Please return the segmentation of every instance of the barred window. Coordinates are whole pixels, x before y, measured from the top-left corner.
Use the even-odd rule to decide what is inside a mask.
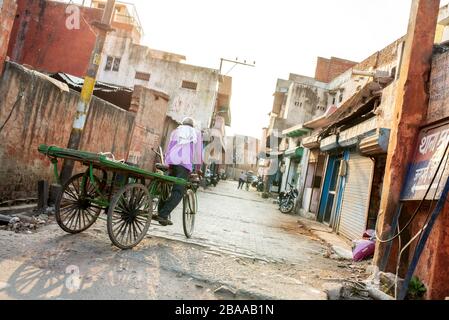
[[[108,56],[107,59],[105,67],[105,71],[113,71],[118,72],[120,68],[121,58],[114,57],[112,56]]]
[[[121,58],[115,58],[114,61],[113,67],[113,71],[117,71],[115,72],[119,71],[121,60]]]
[[[114,58],[110,56],[108,56],[107,59],[105,67],[105,71],[109,71],[112,70],[112,66],[113,64]]]
[[[149,81],[151,76],[149,73],[137,72],[136,71],[135,79],[146,81]]]
[[[197,86],[198,84],[196,82],[184,81],[182,83],[182,88],[193,90],[197,91]]]

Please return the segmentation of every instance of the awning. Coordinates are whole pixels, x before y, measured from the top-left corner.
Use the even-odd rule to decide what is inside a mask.
[[[339,133],[339,137],[338,142],[340,146],[345,147],[349,147],[358,144],[360,140],[366,137],[374,135],[379,127],[379,119],[376,115],[370,119]]]
[[[304,128],[302,124],[301,124],[283,131],[282,134],[287,136],[291,138],[300,137],[308,134],[312,131],[310,129]]]
[[[320,139],[319,137],[320,131],[316,130],[318,131],[313,132],[313,133],[311,136],[305,137],[302,139],[302,144],[305,148],[310,149],[315,149],[320,147]]]
[[[379,129],[375,135],[365,138],[361,140],[359,146],[360,146],[360,150],[363,155],[373,155],[386,154],[388,151],[389,142],[390,134],[390,129]]]
[[[320,145],[320,149],[323,151],[330,151],[335,149],[339,147],[338,142],[338,136],[336,135],[332,135],[322,140]]]
[[[297,147],[299,148],[287,150],[284,154],[285,157],[290,158],[302,158],[304,154],[304,148],[300,147]]]
[[[345,118],[349,114],[353,113],[358,109],[363,106],[368,102],[367,99],[372,99],[375,97],[372,92],[381,90],[382,86],[376,82],[372,81],[368,83],[361,89],[344,102],[341,106],[331,113],[327,112],[324,116],[317,118],[311,121],[304,124],[304,127],[313,129],[317,129],[327,127],[336,122]]]
[[[100,82],[97,81],[95,85],[93,95],[110,103],[115,105],[125,110],[129,110],[131,103],[132,96],[133,90],[129,88],[117,86]],[[67,84],[69,88],[80,93],[84,84],[84,79],[71,75],[64,73],[57,73],[49,76],[54,79],[55,79]]]

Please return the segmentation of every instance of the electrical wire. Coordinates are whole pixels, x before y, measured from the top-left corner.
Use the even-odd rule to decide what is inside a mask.
[[[437,194],[441,184],[443,176],[448,164],[449,156],[443,155],[443,160],[446,158],[444,169],[440,177],[432,199],[432,202],[427,213],[427,216],[424,225],[411,239],[403,248],[401,248],[402,244],[401,243],[401,238],[399,235],[399,251],[396,268],[395,285],[395,300],[398,296],[398,283],[400,263],[402,256],[406,249],[408,249],[417,238],[419,238],[418,242],[420,241],[423,233],[427,229],[430,217],[433,211],[436,199]],[[398,231],[399,229],[399,223],[398,225]]]
[[[441,160],[439,162],[438,166],[432,179],[423,198],[420,202],[418,206],[410,219],[402,230],[399,230],[397,235],[393,236],[389,239],[381,239],[378,232],[379,217],[377,220],[375,228],[375,235],[377,240],[381,243],[386,243],[391,242],[397,238],[409,227],[416,217],[418,215],[419,211],[424,203],[427,199],[428,194],[429,194],[436,179],[449,149],[449,140],[448,142]],[[379,216],[383,215],[385,213],[381,213]]]
[[[23,94],[23,90],[18,96],[10,112],[2,126],[0,128],[0,132],[2,131],[11,118],[13,113],[15,109],[19,104],[24,95]]]

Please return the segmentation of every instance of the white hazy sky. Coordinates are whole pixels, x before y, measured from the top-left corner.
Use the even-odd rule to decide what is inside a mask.
[[[232,133],[249,135],[259,138],[263,127],[268,126],[268,114],[272,108],[274,90],[277,78],[287,78],[290,72],[314,77],[317,56],[329,57],[334,56],[356,61],[361,61],[373,53],[383,48],[406,33],[411,3],[410,0],[213,0],[127,0],[136,5],[145,31],[144,44],[153,48],[187,55],[187,63],[219,69],[220,58],[256,61],[256,68],[236,66],[229,75],[233,77],[232,114]],[[231,68],[232,64],[225,64],[223,70],[224,74]],[[442,0],[442,4],[446,4],[449,0]]]

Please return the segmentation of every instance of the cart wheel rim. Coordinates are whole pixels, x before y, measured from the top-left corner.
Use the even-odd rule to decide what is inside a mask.
[[[187,191],[183,199],[183,227],[186,238],[191,238],[194,230],[195,222],[195,217],[198,211],[196,192],[195,194],[192,189]]]
[[[101,211],[101,208],[92,206],[92,199],[94,199],[96,195],[96,190],[93,184],[90,183],[90,179],[84,174],[79,174],[74,176],[63,186],[62,191],[57,202],[55,215],[57,222],[62,229],[67,232],[72,234],[83,232],[92,226],[96,221]]]
[[[108,211],[108,230],[109,236],[114,245],[122,249],[131,249],[140,243],[147,233],[151,223],[153,208],[153,200],[148,190],[142,184],[132,184],[124,187],[114,196]]]

